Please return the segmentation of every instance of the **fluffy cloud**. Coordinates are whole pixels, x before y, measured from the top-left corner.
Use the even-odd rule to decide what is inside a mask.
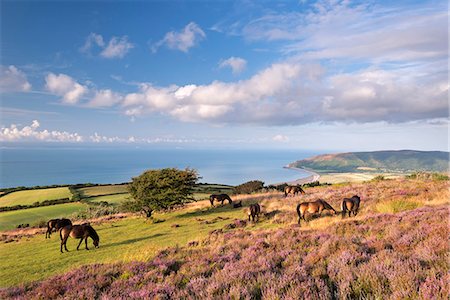
[[[301,69],[298,65],[282,64],[275,64],[247,80],[231,83],[227,83],[216,81],[208,85],[188,85],[180,87],[175,85],[164,87],[157,87],[147,84],[142,84],[139,92],[126,95],[125,99],[122,105],[126,110],[126,114],[133,116],[154,112],[158,112],[171,115],[183,121],[209,121],[221,123],[228,122],[234,110],[241,106],[256,106],[279,97],[295,83]]]
[[[416,66],[399,70],[386,70],[370,68],[359,71],[334,75],[327,74],[321,65],[290,61],[272,65],[246,80],[227,82],[215,81],[207,85],[194,85],[158,87],[148,84],[142,84],[138,93],[127,94],[121,104],[127,115],[135,116],[153,113],[162,113],[183,121],[196,122],[206,122],[219,124],[230,123],[269,125],[295,125],[316,122],[373,122],[377,121],[402,122],[427,119],[444,118],[448,113],[447,95],[449,86],[444,73],[433,75]]]
[[[95,91],[95,94],[93,98],[89,101],[87,105],[91,107],[110,107],[118,103],[122,100],[123,97],[119,94],[114,92],[109,89],[107,89],[103,90]]]
[[[92,33],[86,38],[85,44],[80,48],[80,52],[86,53],[90,53],[92,48],[97,48],[101,49],[100,56],[110,59],[115,58],[123,58],[130,50],[134,48],[134,45],[128,41],[128,36],[116,37],[112,37],[107,44],[105,42],[103,38],[100,34]]]
[[[233,74],[237,74],[240,73],[246,68],[247,62],[246,60],[239,57],[231,57],[221,62],[219,65],[220,68],[229,67],[232,69]]]
[[[196,24],[196,23],[192,22],[186,25],[184,29],[179,32],[173,31],[168,32],[163,39],[158,42],[152,47],[152,51],[156,52],[159,47],[165,45],[171,49],[178,50],[184,52],[188,52],[190,48],[194,47],[197,44],[207,36],[201,28]]]
[[[12,65],[8,67],[4,66],[0,66],[0,92],[26,92],[31,90],[31,84],[27,80],[27,78],[25,74],[14,66]]]
[[[63,131],[51,131],[45,130],[39,131],[40,123],[36,120],[34,120],[31,125],[20,128],[17,125],[13,124],[8,127],[2,127],[0,130],[0,141],[4,142],[21,141],[34,141],[57,142],[82,142],[84,138],[77,133],[71,133]]]
[[[56,75],[56,74],[51,73],[46,76],[46,89],[52,93],[59,96],[63,96],[63,102],[67,104],[77,104],[83,95],[87,93],[88,90],[87,87],[82,85],[77,82],[71,77],[67,75],[63,74]]]
[[[274,141],[279,142],[287,142],[289,141],[289,137],[284,135],[279,134],[272,137],[273,142]]]
[[[112,38],[107,45],[100,54],[102,57],[109,58],[123,58],[133,47],[134,49],[134,45],[128,42],[128,38],[125,36],[119,38],[115,37]]]

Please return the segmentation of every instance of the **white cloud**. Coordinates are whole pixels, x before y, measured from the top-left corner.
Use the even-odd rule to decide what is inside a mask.
[[[107,46],[103,50],[100,54],[102,57],[109,58],[123,58],[133,47],[134,49],[134,45],[128,42],[128,37],[124,36],[120,38],[117,37],[113,37],[109,42]]]
[[[184,52],[188,52],[190,48],[194,47],[197,44],[207,36],[202,29],[194,22],[190,22],[183,30],[179,32],[173,31],[168,32],[163,39],[156,43],[152,48],[152,52],[156,52],[159,47],[165,45],[171,49],[178,50]]]
[[[220,68],[229,67],[232,69],[233,74],[237,74],[240,73],[246,68],[247,62],[245,59],[238,57],[231,57],[221,62],[219,65]]]
[[[34,120],[31,125],[20,128],[15,124],[10,125],[10,127],[2,127],[0,130],[0,141],[4,142],[27,141],[33,141],[56,142],[82,142],[84,138],[77,133],[71,133],[64,131],[51,131],[45,130],[39,131],[40,123],[36,120]]]
[[[123,98],[121,95],[108,89],[103,90],[95,91],[95,95],[94,96],[87,105],[91,107],[109,107],[114,106],[114,105],[119,103]]]
[[[96,45],[97,46],[103,48],[105,44],[102,36],[99,34],[94,33],[90,33],[90,34],[86,39],[85,43],[80,49],[80,51],[88,54],[92,47]]]
[[[67,75],[63,74],[56,75],[56,74],[51,73],[46,76],[46,89],[52,93],[59,96],[63,96],[63,102],[67,104],[77,104],[83,95],[87,93],[88,91],[87,87],[82,85],[77,82],[71,77]]]
[[[12,65],[8,67],[4,66],[0,66],[0,92],[26,92],[31,90],[31,84],[27,80],[27,78],[25,74],[17,68]]]
[[[394,5],[384,6],[363,2],[358,4],[348,1],[318,1],[309,10],[302,12],[287,12],[266,14],[245,23],[237,30],[234,23],[228,26],[234,33],[238,32],[250,41],[284,41],[283,52],[287,54],[299,54],[304,59],[341,59],[345,61],[362,59],[377,63],[383,62],[437,59],[447,58],[448,44],[448,10],[440,5],[432,6],[428,5],[407,7]]]
[[[279,134],[272,137],[273,142],[274,141],[279,142],[287,142],[289,141],[289,137],[284,135]]]
[[[378,121],[399,122],[428,119],[445,118],[448,114],[448,106],[447,95],[449,87],[445,74],[440,72],[436,75],[429,74],[420,67],[412,67],[399,70],[386,70],[371,68],[360,71],[335,75],[324,73],[324,69],[318,64],[303,64],[297,61],[289,61],[285,63],[274,64],[246,80],[227,82],[215,81],[206,85],[195,85],[156,87],[149,84],[142,84],[139,92],[126,95],[122,106],[128,116],[137,116],[153,113],[159,113],[171,116],[181,121],[196,122],[207,122],[215,124],[229,123],[271,125],[292,125],[316,122],[374,122]]]
[[[247,106],[258,105],[258,102],[264,102],[269,100],[282,94],[293,85],[300,72],[300,67],[297,65],[283,64],[275,64],[264,70],[247,80],[231,83],[227,83],[216,81],[208,85],[188,85],[180,87],[175,85],[164,87],[155,87],[149,84],[142,84],[138,93],[127,94],[122,105],[126,110],[126,115],[135,116],[155,112],[171,115],[183,121],[210,121],[219,123],[228,122],[228,118],[233,111],[241,105]]]
[[[91,33],[86,39],[85,43],[80,49],[81,52],[86,53],[91,53],[91,50],[94,48],[100,49],[100,56],[110,59],[115,58],[123,58],[130,50],[134,48],[134,45],[128,41],[128,36],[116,37],[112,37],[107,44],[106,44],[101,34]]]

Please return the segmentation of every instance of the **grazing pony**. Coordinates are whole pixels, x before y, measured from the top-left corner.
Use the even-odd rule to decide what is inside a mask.
[[[295,197],[298,193],[303,194],[305,194],[305,191],[299,186],[286,186],[284,189],[284,193],[286,198],[289,194],[293,194]]]
[[[233,204],[233,208],[237,208],[242,207],[242,201],[241,201],[237,203],[235,203]]]
[[[259,204],[258,203],[254,204],[251,204],[249,207],[248,218],[249,222],[251,218],[254,223],[256,218],[256,221],[259,221],[259,215],[261,211],[261,208]]]
[[[209,197],[211,205],[214,206],[213,201],[221,202],[221,205],[223,205],[224,201],[227,200],[228,200],[229,204],[231,204],[233,202],[231,198],[226,194],[213,194]]]
[[[69,236],[76,239],[81,239],[76,249],[78,250],[84,238],[85,241],[85,250],[89,250],[87,242],[88,237],[92,237],[95,248],[99,248],[99,237],[97,233],[93,228],[93,227],[87,224],[80,225],[70,225],[63,227],[60,231],[61,244],[60,249],[61,253],[63,253],[63,245],[65,250],[69,251],[66,246],[67,241]]]
[[[359,196],[355,195],[353,197],[349,198],[344,198],[342,203],[341,206],[342,214],[342,218],[345,218],[347,211],[350,218],[352,212],[355,217],[357,214],[359,209],[360,203],[361,200]]]
[[[50,238],[53,231],[57,232],[56,231],[64,227],[72,224],[71,220],[63,218],[61,219],[52,219],[47,222],[47,226],[46,237]]]
[[[301,219],[302,219],[307,222],[306,215],[307,214],[312,214],[319,213],[319,217],[320,216],[323,210],[329,210],[333,211],[333,214],[337,214],[334,208],[329,204],[325,201],[321,199],[319,199],[313,202],[304,202],[297,205],[297,206],[298,222],[299,226],[300,224]]]

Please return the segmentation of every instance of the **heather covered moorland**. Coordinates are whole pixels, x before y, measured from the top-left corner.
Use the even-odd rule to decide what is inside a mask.
[[[384,180],[380,179],[369,182],[307,188],[305,196],[285,198],[278,193],[272,192],[236,197],[244,203],[244,209],[234,210],[228,207],[209,208],[208,203],[198,202],[184,209],[183,219],[196,224],[200,213],[204,226],[214,230],[186,243],[164,248],[164,239],[160,239],[160,249],[155,256],[130,262],[102,263],[89,264],[42,280],[1,289],[0,298],[37,299],[141,298],[146,299],[194,298],[217,299],[343,299],[347,298],[380,299],[447,299],[449,292],[448,260],[449,246],[448,219],[449,185],[447,180],[434,180],[430,178]],[[360,212],[356,217],[343,219],[339,216],[328,215],[297,225],[295,207],[298,202],[323,198],[338,210],[341,199],[354,194],[361,195],[362,203]],[[244,221],[246,206],[255,202],[261,203],[264,214],[257,226]],[[111,256],[117,255],[113,239],[87,254],[94,258],[102,247],[107,248]],[[232,212],[232,216],[240,216],[238,220],[229,219],[208,223],[219,214],[225,215]],[[183,226],[165,235],[180,235],[187,228]],[[27,249],[27,241],[18,241],[14,247]],[[160,224],[142,224],[142,226],[152,226]],[[154,243],[150,237],[145,243]],[[124,226],[112,230],[125,230]],[[57,261],[59,257],[55,254],[52,258]],[[104,224],[104,235],[108,229]]]

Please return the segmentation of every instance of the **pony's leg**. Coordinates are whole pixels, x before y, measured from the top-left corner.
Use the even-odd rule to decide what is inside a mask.
[[[88,237],[86,237],[85,240],[85,249],[88,250],[89,250],[88,246],[88,242],[86,241],[88,241]]]
[[[214,206],[213,201],[214,203],[214,201],[210,199],[211,206],[215,207]]]
[[[61,240],[61,253],[63,253],[63,245],[64,247],[64,248],[68,253],[69,249],[68,251],[66,244],[68,238],[68,234],[67,236],[64,236]]]
[[[83,240],[83,238],[81,238],[79,243],[77,247],[77,251],[78,251],[81,244]]]

